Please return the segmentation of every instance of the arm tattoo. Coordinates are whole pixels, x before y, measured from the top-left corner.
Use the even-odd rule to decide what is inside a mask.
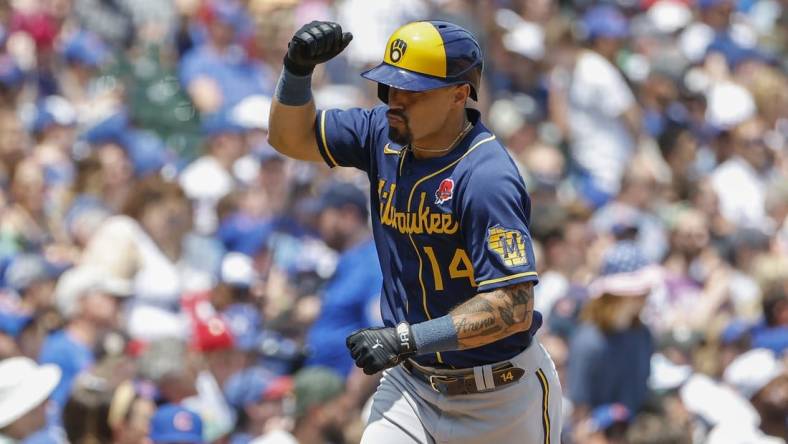
[[[512,286],[497,289],[487,293],[481,293],[457,307],[450,313],[457,333],[461,349],[479,347],[506,337],[514,333],[527,330],[531,326],[533,310],[533,282],[526,282]]]

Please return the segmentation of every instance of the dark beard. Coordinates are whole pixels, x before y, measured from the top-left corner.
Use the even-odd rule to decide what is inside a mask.
[[[409,123],[407,115],[403,112],[398,110],[388,110],[387,115],[399,117],[404,121],[404,131],[389,125],[388,136],[391,141],[401,146],[409,145],[413,140],[412,134],[409,127]]]
[[[412,133],[406,128],[404,132],[396,128],[389,126],[388,137],[391,141],[401,146],[409,145],[412,141]]]

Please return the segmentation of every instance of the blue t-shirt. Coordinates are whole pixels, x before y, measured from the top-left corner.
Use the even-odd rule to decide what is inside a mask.
[[[223,99],[222,110],[228,110],[237,104],[246,97],[257,94],[270,95],[275,79],[270,71],[266,70],[262,65],[249,59],[243,49],[239,46],[234,46],[220,54],[216,49],[209,45],[201,45],[193,48],[184,55],[179,65],[179,80],[186,89],[193,80],[199,77],[204,76],[214,79],[217,83],[221,90]]]
[[[78,374],[94,364],[94,356],[92,350],[85,345],[76,341],[64,330],[60,330],[47,337],[42,346],[38,360],[42,364],[56,364],[61,370],[62,374],[61,379],[50,397],[59,407],[58,411],[63,408],[69,398],[73,382]]]
[[[570,341],[569,353],[571,357],[568,369],[568,389],[570,399],[576,404],[588,405],[592,408],[611,403],[622,403],[633,412],[637,412],[645,401],[648,390],[647,382],[650,374],[650,360],[654,350],[652,335],[648,329],[642,325],[625,331],[605,334],[594,325],[585,323],[577,328]]]
[[[384,279],[381,307],[383,322],[390,327],[403,320],[413,324],[445,315],[452,309],[481,292],[537,279],[529,227],[531,205],[523,180],[507,151],[481,122],[479,111],[468,110],[468,116],[474,126],[452,151],[443,157],[419,160],[407,149],[389,141],[385,106],[372,109],[322,110],[317,115],[315,130],[319,149],[328,166],[350,166],[366,171],[371,184],[372,225]],[[506,360],[521,352],[531,341],[531,332],[523,332],[475,349],[423,355],[415,359],[425,365],[447,365],[464,368]]]
[[[346,338],[354,331],[379,324],[378,309],[383,278],[380,269],[374,242],[370,239],[342,253],[339,259],[334,275],[328,283],[322,295],[322,303],[320,315],[309,331],[307,341],[310,351],[310,356],[307,361],[306,365],[319,365],[331,367],[342,375],[347,376],[355,364],[345,346]]]

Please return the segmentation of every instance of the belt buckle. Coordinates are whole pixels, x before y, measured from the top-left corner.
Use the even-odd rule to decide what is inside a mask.
[[[437,382],[442,382],[446,383],[455,381],[457,378],[447,376],[435,375],[428,375],[428,380],[430,385],[433,390],[439,393],[442,393],[437,386]]]

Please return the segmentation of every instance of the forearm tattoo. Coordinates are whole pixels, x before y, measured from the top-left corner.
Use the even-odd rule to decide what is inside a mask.
[[[454,309],[450,313],[456,330],[460,349],[475,348],[496,341],[515,333],[527,330],[531,325],[533,314],[533,282],[526,282],[485,293],[481,293]]]

